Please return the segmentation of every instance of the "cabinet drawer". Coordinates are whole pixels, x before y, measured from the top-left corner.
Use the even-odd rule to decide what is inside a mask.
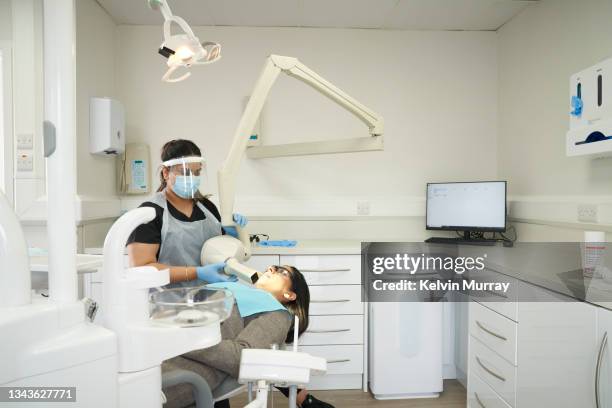
[[[486,269],[478,272],[470,271],[469,278],[479,282],[492,282],[509,283],[508,291],[504,293],[487,292],[486,294],[479,292],[478,296],[471,296],[472,299],[514,321],[518,321],[517,304],[519,289],[519,282],[517,279]]]
[[[361,284],[361,259],[359,255],[297,255],[295,256],[280,256],[280,263],[283,265],[291,265],[296,267],[304,274],[305,278],[309,285],[357,284]]]
[[[327,374],[358,374],[363,373],[363,345],[328,345],[324,346],[300,346],[299,350],[312,355],[325,358],[327,361]]]
[[[516,350],[517,344],[517,323],[487,308],[476,302],[471,301],[469,309],[469,334],[481,341],[485,345],[500,355],[513,365],[517,366],[517,354]]]
[[[490,387],[476,375],[470,374],[468,382],[467,403],[467,408],[512,408],[499,397],[491,387]]]
[[[358,314],[363,315],[363,304],[361,301],[361,286],[357,285],[338,285],[336,286],[310,286],[310,304],[309,315],[315,315]]]
[[[492,388],[513,408],[516,404],[516,367],[492,351],[475,338],[471,337],[469,349],[469,364],[468,373],[475,374],[483,380]]]
[[[337,316],[311,316],[309,319],[309,326],[306,332],[300,338],[300,344],[305,345],[321,345],[344,344],[363,344],[364,337],[363,326],[363,315],[339,315]]]

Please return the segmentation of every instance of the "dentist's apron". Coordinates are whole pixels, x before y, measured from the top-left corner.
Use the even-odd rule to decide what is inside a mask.
[[[161,236],[161,243],[158,258],[158,262],[164,264],[174,266],[200,266],[200,255],[204,242],[210,238],[221,235],[222,231],[221,224],[211,212],[206,209],[199,201],[195,203],[205,215],[205,219],[191,222],[187,222],[178,220],[171,215],[168,208],[166,196],[164,192],[159,192],[152,198],[151,202],[163,208]],[[163,288],[192,287],[202,285],[207,282],[198,279],[191,281],[187,281],[168,284]]]

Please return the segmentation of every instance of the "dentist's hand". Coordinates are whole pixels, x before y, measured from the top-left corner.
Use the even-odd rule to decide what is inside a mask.
[[[236,213],[234,213],[233,216],[233,220],[236,224],[242,228],[243,228],[248,224],[248,220],[246,216]]]
[[[233,216],[233,220],[236,224],[242,228],[244,228],[248,223],[248,219],[244,216],[240,214],[234,212]],[[226,233],[226,234],[230,235],[235,238],[238,238],[238,233],[236,227],[232,226],[225,226],[223,228]]]
[[[237,277],[233,275],[227,275],[223,272],[225,267],[225,262],[221,262],[219,263],[209,264],[209,265],[197,267],[196,271],[198,279],[205,281],[209,283],[226,282],[233,282],[237,281]]]

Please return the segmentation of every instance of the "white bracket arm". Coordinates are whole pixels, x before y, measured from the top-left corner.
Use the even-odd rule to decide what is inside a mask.
[[[218,174],[218,179],[220,206],[222,218],[222,224],[228,226],[233,225],[232,214],[234,203],[235,184],[241,160],[247,148],[249,140],[271,88],[281,72],[302,81],[355,115],[358,119],[365,123],[369,129],[370,137],[304,143],[296,143],[274,146],[252,147],[248,148],[248,155],[252,158],[274,157],[292,155],[317,154],[334,153],[375,150],[383,150],[383,143],[384,119],[380,116],[307,67],[296,58],[274,55],[270,55],[267,60],[257,82],[236,130],[229,153]],[[239,237],[245,246],[249,247],[248,235],[238,228]]]

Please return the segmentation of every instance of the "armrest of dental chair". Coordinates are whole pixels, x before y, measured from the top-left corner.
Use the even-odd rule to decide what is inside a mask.
[[[192,385],[194,394],[194,400],[197,408],[213,408],[216,401],[227,399],[244,391],[246,386],[238,383],[237,380],[229,376],[226,377],[212,392],[206,380],[196,373],[188,370],[178,369],[163,373],[162,378],[162,388],[166,388],[172,386],[185,383]]]
[[[244,391],[247,385],[239,384],[237,379],[227,376],[213,391],[213,398],[215,402],[230,398]]]
[[[194,372],[188,370],[179,369],[162,373],[162,388],[165,388],[180,384],[187,383],[192,385],[193,389],[193,396],[197,408],[214,408],[214,401],[212,392],[207,382],[201,376]]]

